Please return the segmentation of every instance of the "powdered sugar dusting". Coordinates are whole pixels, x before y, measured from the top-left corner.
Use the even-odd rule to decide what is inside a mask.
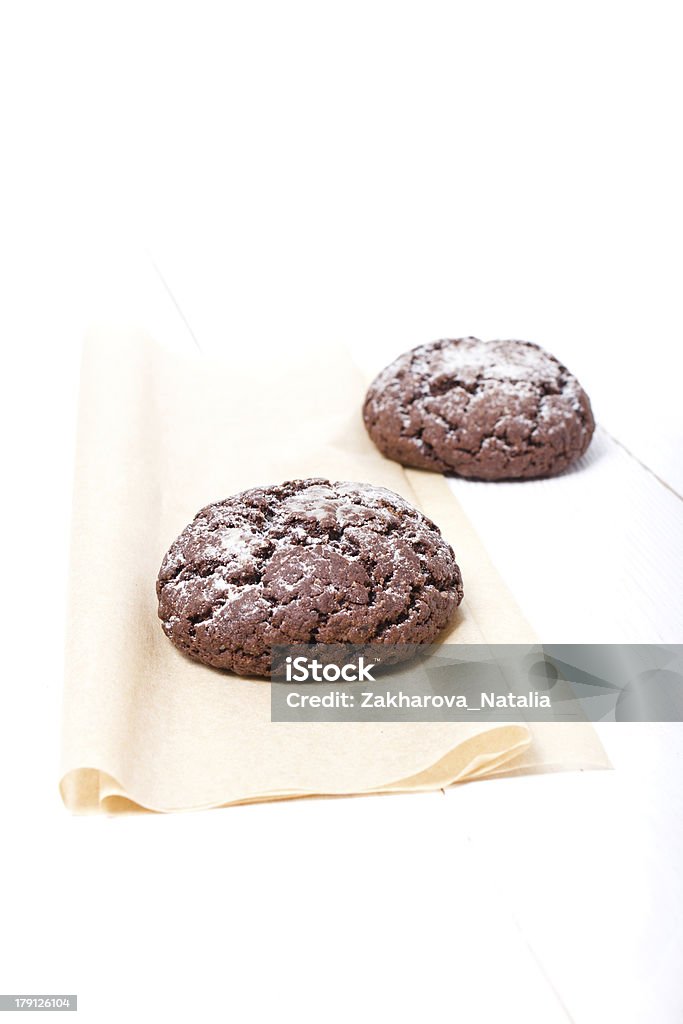
[[[312,518],[320,520],[331,517],[335,519],[339,510],[338,503],[335,499],[335,494],[330,486],[316,484],[294,494],[283,502],[283,510],[285,514],[291,512],[305,519]]]
[[[550,354],[529,343],[519,342],[515,343],[494,341],[485,343],[473,338],[462,339],[456,344],[444,342],[439,349],[428,346],[415,350],[413,363],[414,369],[427,371],[433,376],[440,373],[461,375],[464,380],[496,380],[513,388],[516,382],[528,381],[532,383],[556,379],[561,365]]]

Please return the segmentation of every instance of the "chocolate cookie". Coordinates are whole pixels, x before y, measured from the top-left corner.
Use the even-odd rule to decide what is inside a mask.
[[[388,457],[405,465],[487,480],[541,477],[559,474],[586,451],[595,428],[589,399],[574,376],[558,360],[535,344],[519,341],[482,341],[472,338],[439,341],[413,349],[399,357],[378,375],[367,392],[363,412],[365,425],[376,446]]]
[[[271,646],[304,643],[337,644],[422,644],[432,642],[450,619],[463,596],[461,575],[451,547],[444,540],[437,526],[398,495],[386,489],[361,483],[336,482],[315,478],[248,490],[202,509],[172,545],[163,560],[157,581],[158,613],[165,633],[183,652],[208,665],[246,674],[269,675]]]

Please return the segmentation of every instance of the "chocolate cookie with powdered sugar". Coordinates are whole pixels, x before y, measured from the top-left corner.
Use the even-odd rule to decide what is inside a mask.
[[[485,480],[501,480],[550,476],[562,472],[586,451],[595,427],[589,399],[575,377],[554,357],[535,344],[521,341],[483,342],[475,338],[461,338],[420,346],[400,356],[377,376],[367,392],[362,414],[369,434],[382,453],[406,466],[435,470]]]
[[[401,497],[388,489],[362,483],[336,482],[313,478],[248,490],[202,509],[174,542],[164,558],[157,580],[158,612],[164,632],[181,651],[206,664],[244,674],[268,676],[271,665],[271,648],[275,645],[315,644],[410,645],[432,643],[450,620],[463,597],[462,577],[453,552],[436,525]]]

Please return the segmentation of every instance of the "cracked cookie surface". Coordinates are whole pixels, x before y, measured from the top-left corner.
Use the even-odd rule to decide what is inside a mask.
[[[165,634],[186,654],[209,665],[243,674],[269,675],[272,645],[315,644],[422,644],[432,642],[449,621],[463,597],[462,577],[452,550],[435,524],[393,491],[363,483],[335,482],[316,477],[248,490],[202,509],[173,543],[163,560],[157,582],[158,612]]]
[[[483,342],[475,338],[440,340],[405,353],[379,373],[368,390],[363,409],[364,422],[373,441],[384,455],[407,466],[435,470],[485,480],[499,480],[551,476],[563,471],[586,451],[595,427],[589,399],[574,376],[558,360],[535,344],[519,341]]]

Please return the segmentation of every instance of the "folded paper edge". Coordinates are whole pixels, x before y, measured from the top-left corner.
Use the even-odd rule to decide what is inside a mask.
[[[59,783],[59,791],[65,807],[73,813],[83,815],[102,813],[169,813],[225,807],[278,800],[317,797],[329,798],[388,793],[401,793],[440,790],[473,778],[485,778],[488,771],[504,774],[504,766],[529,747],[532,738],[526,726],[512,724],[488,729],[459,743],[437,761],[412,775],[364,789],[323,791],[317,790],[285,790],[249,794],[237,800],[185,806],[153,806],[138,799],[110,774],[95,767],[82,767],[71,769],[64,774]],[[497,734],[500,739],[492,750],[490,744]]]

